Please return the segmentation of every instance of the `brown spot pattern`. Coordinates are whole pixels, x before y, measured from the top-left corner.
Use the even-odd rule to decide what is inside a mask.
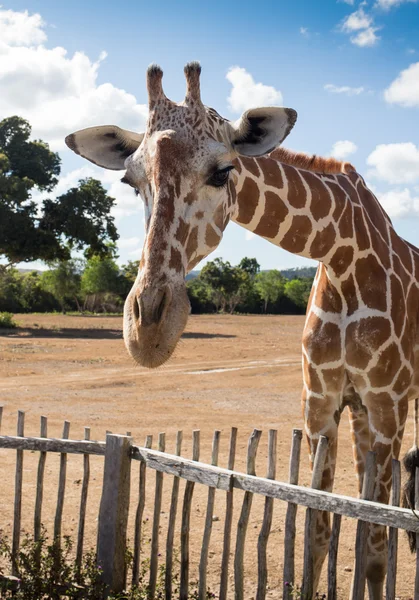
[[[288,201],[290,205],[297,209],[303,208],[307,202],[307,193],[299,173],[296,169],[295,169],[284,164],[283,168],[284,168],[288,183]]]
[[[186,254],[188,258],[189,259],[190,259],[193,253],[197,250],[198,244],[198,228],[196,225],[191,231],[189,236],[186,248]]]
[[[259,177],[260,173],[260,170],[256,160],[251,158],[246,157],[242,157],[241,159],[244,169],[249,172],[256,177]]]
[[[272,239],[275,238],[278,233],[281,224],[285,219],[288,213],[288,209],[278,195],[269,191],[265,193],[265,210],[258,224],[254,230],[255,234]]]
[[[315,237],[312,243],[309,251],[310,255],[313,259],[320,259],[324,257],[333,247],[336,241],[336,232],[335,227],[333,223],[329,223],[329,225],[320,231],[317,232]]]
[[[391,334],[391,329],[389,321],[384,317],[369,317],[361,319],[357,322],[350,323],[346,330],[345,346],[346,348],[346,359],[349,365],[355,366],[360,369],[365,369],[372,356],[384,342],[388,339]]]
[[[180,252],[176,249],[172,247],[171,248],[171,252],[169,264],[169,268],[170,268],[178,272],[181,272],[183,268],[182,263],[182,257]]]
[[[374,255],[368,255],[367,257],[358,259],[356,263],[355,271],[355,275],[360,291],[361,296],[363,301],[367,307],[383,311],[387,310],[386,288],[386,273]]]
[[[394,392],[397,394],[401,394],[406,391],[407,391],[411,383],[412,377],[411,373],[407,367],[403,367],[400,372],[398,376],[395,384],[393,387]]]
[[[366,224],[364,218],[364,210],[360,207],[355,206],[353,209],[354,211],[354,225],[356,236],[356,240],[359,251],[363,251],[370,248],[370,244]]]
[[[261,163],[261,167],[263,174],[265,184],[279,189],[283,188],[283,183],[282,174],[280,168],[278,164],[275,160],[265,157]],[[286,177],[288,177],[288,173],[286,172]]]
[[[341,282],[341,290],[344,297],[346,301],[347,307],[347,315],[350,316],[357,311],[359,307],[356,293],[356,289],[354,279],[351,273],[345,281]]]
[[[339,327],[333,323],[325,323],[314,314],[312,313],[308,319],[306,331],[304,338],[304,345],[309,355],[309,360],[317,365],[338,360],[341,358],[341,333]]]
[[[385,387],[391,383],[401,366],[401,361],[397,344],[393,343],[381,353],[379,359],[378,364],[369,371],[368,374],[370,381],[373,387]]]
[[[220,240],[221,239],[219,235],[210,224],[207,224],[205,237],[205,241],[206,245],[210,248],[213,248],[218,245],[218,244]]]
[[[402,287],[400,282],[398,278],[391,274],[391,315],[394,326],[396,336],[400,337],[405,319],[405,310],[406,312],[405,300]]]
[[[347,238],[352,238],[354,233],[353,226],[353,210],[351,202],[347,202],[346,206],[343,212],[339,221],[339,229],[340,237],[344,239]]]
[[[332,202],[328,190],[319,177],[309,172],[302,172],[301,174],[310,188],[311,194],[310,212],[315,220],[317,221],[327,216],[331,210]]]
[[[334,255],[330,261],[330,265],[334,272],[337,277],[340,277],[346,272],[353,260],[354,252],[353,248],[350,246],[340,246],[336,251]]]
[[[391,231],[391,244],[393,252],[398,256],[402,264],[410,274],[413,272],[413,266],[411,256],[409,249],[407,245],[397,234],[392,228]]]
[[[288,232],[286,233],[281,242],[281,247],[291,252],[298,253],[302,252],[307,244],[307,240],[311,232],[312,228],[311,222],[309,218],[301,215],[298,215],[293,218],[292,224]]]
[[[183,245],[185,242],[187,238],[190,228],[189,224],[187,224],[180,216],[178,226],[175,234],[175,238]]]
[[[242,190],[238,194],[237,198],[239,210],[237,221],[243,224],[248,224],[252,219],[258,205],[259,199],[259,188],[255,181],[248,177],[244,181]]]
[[[316,306],[329,313],[341,313],[342,309],[342,300],[337,290],[327,278],[325,271],[323,271],[317,285],[315,301]]]

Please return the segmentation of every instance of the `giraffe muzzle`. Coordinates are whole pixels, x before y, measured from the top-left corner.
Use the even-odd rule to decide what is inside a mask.
[[[175,284],[171,283],[158,286],[149,286],[142,288],[141,284],[134,285],[126,301],[124,311],[124,341],[129,353],[136,363],[149,368],[155,368],[163,364],[170,358],[185,327],[190,310],[190,306],[184,281]]]

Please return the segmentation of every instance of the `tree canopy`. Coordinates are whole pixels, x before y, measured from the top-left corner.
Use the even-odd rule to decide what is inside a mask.
[[[87,255],[108,255],[108,242],[118,240],[118,234],[110,212],[115,200],[108,195],[100,182],[92,178],[80,180],[78,186],[72,188],[57,198],[49,198],[57,184],[60,171],[60,157],[50,150],[48,144],[40,140],[30,140],[31,130],[30,124],[22,118],[15,116],[0,121],[0,256],[5,257],[10,265],[20,262],[36,260],[48,261],[61,260],[69,260],[73,249],[84,250]],[[49,196],[40,200],[44,194]]]

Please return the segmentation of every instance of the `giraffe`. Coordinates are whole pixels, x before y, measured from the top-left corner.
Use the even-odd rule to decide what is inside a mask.
[[[165,96],[162,86],[162,70],[153,64],[147,71],[149,115],[145,133],[135,133],[112,126],[93,127],[70,134],[65,141],[74,152],[104,168],[126,171],[121,181],[133,187],[144,201],[146,235],[136,280],[126,300],[124,312],[124,340],[130,356],[138,363],[152,369],[169,360],[188,320],[189,309],[184,276],[217,247],[230,220],[289,252],[320,261],[308,305],[302,344],[303,374],[302,408],[312,463],[320,435],[328,436],[329,444],[321,488],[332,491],[335,470],[338,426],[343,409],[348,406],[357,476],[361,491],[366,453],[371,449],[376,452],[378,465],[374,499],[387,504],[391,485],[391,459],[399,454],[410,399],[416,396],[419,385],[418,308],[419,250],[398,236],[382,207],[351,164],[292,152],[280,146],[296,122],[297,113],[290,108],[274,107],[249,109],[233,124],[200,101],[200,64],[190,62],[185,68],[187,88],[184,102],[174,103]],[[367,579],[370,596],[375,600],[382,597],[386,566],[386,533],[383,527],[371,526],[368,541]],[[318,513],[314,557],[317,580],[328,549],[330,527],[328,514]]]

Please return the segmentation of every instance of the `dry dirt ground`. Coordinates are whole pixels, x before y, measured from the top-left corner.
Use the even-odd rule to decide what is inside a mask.
[[[17,409],[26,412],[25,433],[38,436],[40,415],[48,416],[48,436],[60,438],[64,419],[71,421],[70,438],[82,439],[84,426],[91,426],[91,439],[104,439],[106,429],[119,434],[130,430],[136,444],[142,444],[147,434],[152,434],[155,448],[159,432],[166,432],[166,450],[174,452],[176,431],[184,430],[183,456],[191,457],[192,430],[201,430],[201,459],[209,463],[213,430],[221,430],[220,465],[226,466],[231,425],[239,428],[236,469],[244,470],[247,440],[254,427],[264,430],[258,453],[257,473],[265,476],[268,429],[278,429],[277,479],[287,480],[292,428],[302,427],[300,400],[302,382],[300,344],[304,318],[299,316],[192,316],[174,358],[165,366],[152,372],[135,366],[126,353],[121,334],[122,318],[49,315],[16,315],[22,327],[14,332],[0,334],[0,379],[1,403],[4,407],[2,434],[15,434]],[[279,598],[282,582],[284,519],[286,504],[276,500],[269,546],[269,598]],[[348,422],[343,414],[340,433],[335,492],[357,495]],[[69,455],[63,533],[76,534],[83,458]],[[337,574],[340,599],[348,597],[353,565],[355,537],[354,522],[343,518]],[[0,493],[1,513],[0,528],[11,532],[15,452],[0,449]],[[254,598],[257,559],[256,546],[265,500],[254,497],[246,547],[246,598]],[[225,493],[217,491],[215,513],[210,551],[208,582],[217,593],[222,541]],[[103,458],[92,456],[86,539],[86,547],[94,546],[101,486]],[[190,535],[192,571],[199,560],[208,489],[195,485]],[[24,471],[23,524],[29,532],[32,527],[36,474],[38,455],[25,452]],[[57,490],[59,455],[48,455],[42,521],[52,530]],[[406,539],[401,534],[397,592],[400,599],[412,597],[415,560],[408,552]],[[146,551],[153,511],[154,472],[148,471],[145,517]],[[161,548],[163,554],[172,482],[169,476],[164,481]],[[300,509],[297,531],[296,582],[301,574],[304,511]],[[133,521],[138,495],[138,464],[133,467],[129,536],[133,539]],[[299,482],[309,485],[310,477],[306,447],[304,442]],[[413,423],[410,415],[404,442],[404,451],[412,444]],[[235,523],[238,519],[242,498],[240,493],[235,493]],[[323,574],[319,588],[320,593],[326,592],[326,580]]]

